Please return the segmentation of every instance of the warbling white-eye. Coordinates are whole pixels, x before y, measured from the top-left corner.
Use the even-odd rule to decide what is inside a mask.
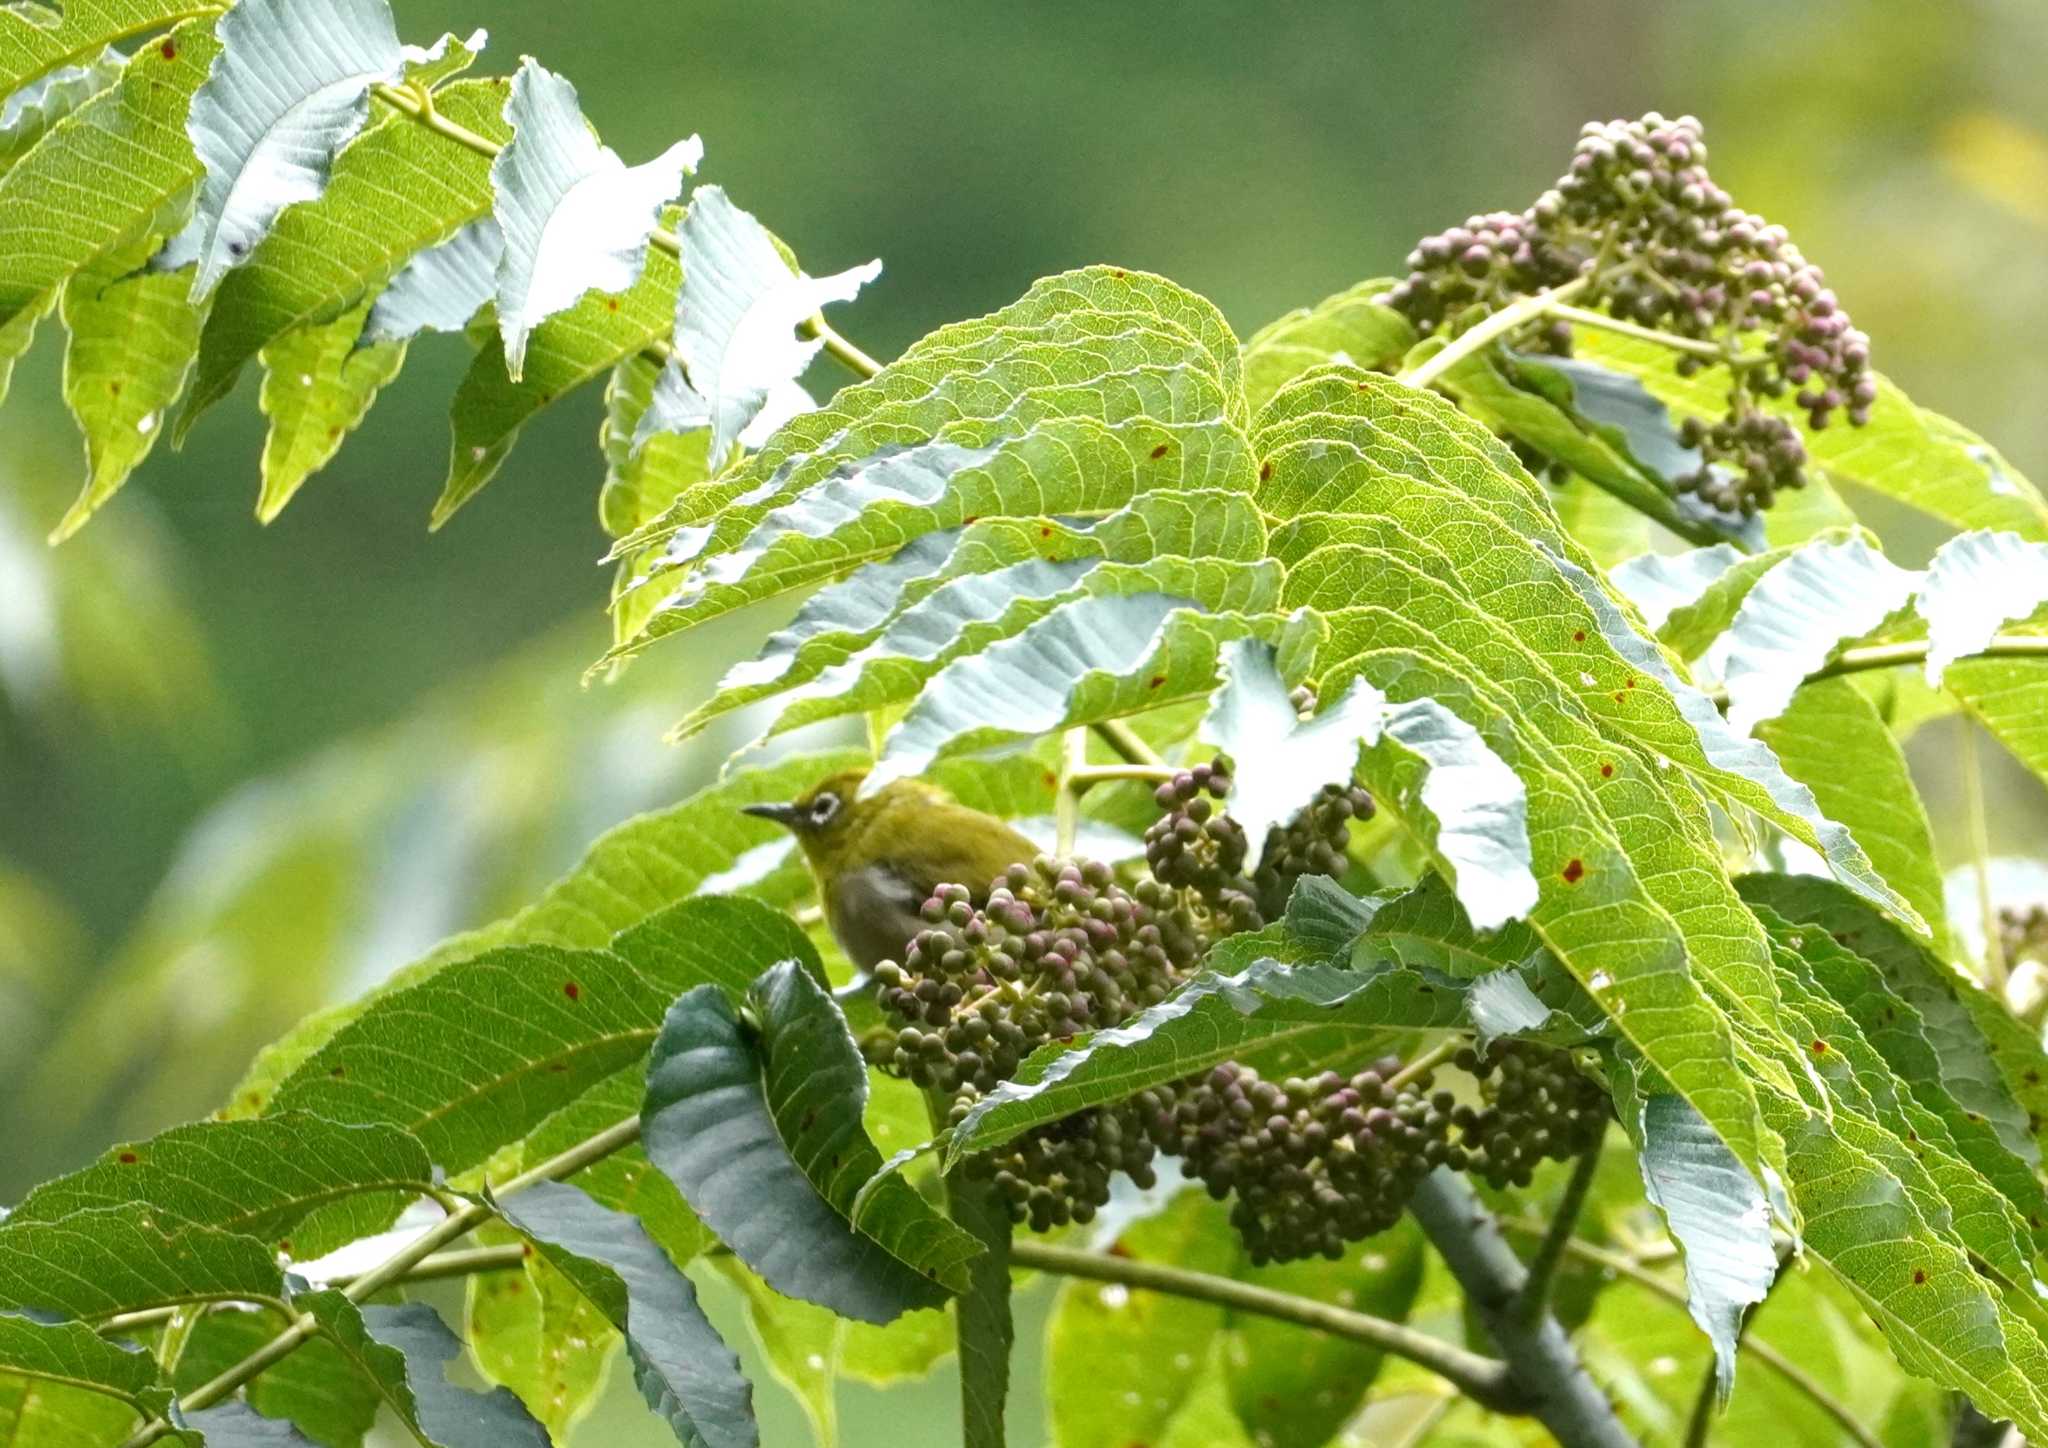
[[[850,771],[830,777],[793,802],[742,806],[744,813],[778,822],[793,832],[817,881],[826,920],[842,949],[863,973],[885,959],[902,960],[907,943],[924,927],[919,910],[942,883],[965,886],[977,904],[983,903],[992,883],[1014,864],[1032,861],[1040,852],[1032,842],[999,819],[957,803],[933,787],[911,779],[893,782],[864,799],[857,796],[865,771]]]

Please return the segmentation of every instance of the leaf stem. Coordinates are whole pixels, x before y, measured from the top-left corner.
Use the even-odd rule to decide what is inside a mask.
[[[1771,1370],[1835,1421],[1862,1448],[1885,1448],[1880,1439],[1825,1388],[1782,1352],[1752,1335],[1744,1335],[1737,1348]],[[1575,1237],[1565,1243],[1566,1254],[1623,1277],[1682,1310],[1686,1308],[1685,1293],[1648,1270],[1630,1257]],[[1546,1222],[1506,1217],[1499,1221],[1501,1228],[1527,1234],[1544,1234],[1549,1230]]]
[[[1556,319],[1648,342],[1669,350],[1702,358],[1716,365],[1729,365],[1731,360],[1719,345],[1627,321],[1596,310],[1554,301],[1547,309],[1547,315]],[[1739,368],[1753,365],[1762,358],[1737,357],[1732,365]]]
[[[1110,719],[1097,722],[1092,727],[1096,734],[1128,763],[1166,768],[1166,760],[1126,723],[1120,719]]]
[[[1550,1291],[1563,1256],[1596,1175],[1600,1159],[1601,1143],[1597,1141],[1578,1157],[1551,1221],[1549,1229],[1528,1266],[1528,1276],[1516,1305],[1524,1324],[1534,1324],[1547,1309]]]
[[[1855,673],[1922,662],[1928,654],[1930,644],[1925,639],[1847,648],[1825,665],[1804,677],[1802,684]],[[1983,658],[2048,658],[2048,635],[2004,633],[1995,636],[1990,643],[1961,662]],[[1725,710],[1728,700],[1725,689],[1708,690],[1708,697]]]
[[[1094,784],[1121,781],[1163,782],[1174,778],[1177,772],[1171,765],[1126,764],[1078,766],[1069,777],[1069,784],[1082,791]]]
[[[1464,1037],[1456,1036],[1444,1039],[1403,1066],[1384,1082],[1386,1090],[1396,1090],[1423,1076],[1455,1055],[1465,1043]]]
[[[1440,1167],[1420,1184],[1409,1207],[1460,1285],[1500,1351],[1511,1378],[1533,1401],[1529,1410],[1566,1448],[1636,1448],[1636,1441],[1622,1425],[1602,1388],[1592,1379],[1556,1317],[1545,1309],[1532,1322],[1524,1320],[1519,1306],[1529,1275],[1501,1235],[1499,1225],[1460,1177]]]
[[[440,1250],[495,1216],[491,1207],[477,1201],[448,1216],[375,1267],[351,1280],[343,1290],[349,1301],[360,1303],[404,1278]],[[311,1314],[300,1314],[268,1343],[180,1398],[180,1407],[188,1411],[202,1409],[231,1395],[243,1384],[298,1349],[316,1333],[317,1325]],[[567,1177],[639,1139],[641,1123],[637,1116],[622,1121],[507,1180],[494,1190],[501,1199],[536,1183]],[[164,1418],[150,1418],[123,1443],[122,1448],[144,1448],[173,1430]]]
[[[1066,731],[1062,738],[1056,800],[1056,837],[1054,855],[1062,860],[1072,856],[1078,832],[1080,812],[1080,795],[1084,786],[1076,786],[1075,772],[1086,767],[1087,733],[1085,729],[1076,728]]]
[[[1582,276],[1557,287],[1522,298],[1487,316],[1457,336],[1433,355],[1398,375],[1396,380],[1417,388],[1426,387],[1482,349],[1520,327],[1549,315],[1555,304],[1568,301],[1586,289],[1591,280],[1591,276]]]
[[[1154,1262],[1085,1251],[1024,1238],[1011,1245],[1011,1263],[1066,1276],[1116,1284],[1206,1302],[1324,1332],[1376,1347],[1440,1375],[1484,1408],[1505,1413],[1528,1413],[1531,1401],[1511,1383],[1506,1365],[1408,1327],[1353,1310],[1227,1278]]]

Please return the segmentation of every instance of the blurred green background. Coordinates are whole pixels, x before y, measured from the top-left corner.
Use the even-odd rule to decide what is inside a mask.
[[[880,255],[887,271],[837,322],[884,358],[940,322],[998,307],[1042,274],[1097,260],[1157,270],[1214,298],[1240,330],[1398,265],[1415,237],[1477,210],[1523,205],[1561,169],[1581,120],[1657,109],[1705,118],[1716,176],[1745,204],[1789,225],[1914,397],[1983,431],[2030,477],[2048,475],[2048,89],[2048,8],[2030,0],[1971,3],[1642,3],[1000,4],[664,0],[662,4],[396,0],[408,39],[487,24],[498,69],[531,52],[574,79],[605,138],[631,161],[698,130],[716,180],[825,273]],[[40,542],[77,485],[80,450],[59,402],[56,327],[19,372],[0,427],[0,1122],[0,1202],[105,1144],[211,1108],[255,1047],[320,1000],[358,990],[443,935],[510,909],[571,862],[601,828],[707,778],[745,726],[671,750],[659,736],[761,627],[758,619],[654,653],[615,687],[578,684],[606,639],[595,388],[540,416],[491,489],[436,537],[423,527],[445,463],[447,401],[468,358],[459,338],[427,344],[337,460],[266,530],[252,520],[261,429],[252,379],[176,453],[160,453],[80,538],[52,552]],[[1947,736],[1934,729],[1921,750],[1943,848],[1961,858]],[[2048,812],[2036,787],[1997,789],[2001,847],[2040,844]],[[1933,540],[1896,537],[1906,562]]]

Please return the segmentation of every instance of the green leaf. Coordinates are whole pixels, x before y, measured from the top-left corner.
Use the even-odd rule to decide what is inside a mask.
[[[1083,598],[1053,611],[1017,635],[949,664],[930,680],[900,724],[891,732],[864,790],[922,772],[938,757],[1137,712],[1207,692],[1216,682],[1220,652],[1227,641],[1255,633],[1279,644],[1285,656],[1299,650],[1313,620],[1206,613],[1184,598],[1151,592]]]
[[[1869,424],[1861,428],[1837,426],[1818,432],[1800,428],[1810,462],[1831,482],[1857,484],[1896,500],[1954,528],[2005,528],[2036,540],[2048,539],[2048,502],[1990,446],[1951,420],[1914,406],[1901,390],[1882,377]],[[1729,379],[1722,368],[1707,368],[1686,379],[1675,374],[1670,353],[1656,345],[1581,328],[1574,346],[1581,359],[1632,375],[1679,414],[1717,420],[1725,413]],[[1799,419],[1787,400],[1787,416]]]
[[[1252,1442],[1272,1448],[1322,1448],[1333,1441],[1366,1400],[1386,1358],[1378,1348],[1256,1315],[1230,1313],[1219,1350],[1233,1410]],[[1420,1231],[1411,1219],[1350,1249],[1341,1261],[1307,1260],[1254,1268],[1240,1258],[1234,1275],[1253,1285],[1357,1311],[1394,1323],[1406,1322],[1423,1280],[1426,1253]]]
[[[0,97],[7,97],[56,70],[92,62],[105,48],[163,30],[191,14],[190,0],[68,0],[60,7],[10,5],[0,9]]]
[[[132,1345],[108,1340],[81,1322],[46,1322],[11,1311],[0,1311],[0,1375],[24,1377],[52,1384],[82,1388],[128,1405],[136,1413],[154,1417],[167,1411],[172,1398],[150,1353]],[[4,1406],[0,1406],[0,1428],[8,1427]],[[4,1377],[0,1377],[0,1395],[4,1395]]]
[[[327,1337],[362,1373],[402,1424],[427,1448],[550,1448],[546,1432],[509,1390],[501,1386],[480,1394],[454,1384],[447,1376],[448,1364],[459,1355],[462,1346],[431,1308],[423,1303],[360,1307],[336,1290],[299,1295],[293,1305],[313,1317]]]
[[[1674,614],[1697,606],[1710,589],[1748,556],[1731,544],[1723,543],[1671,555],[1645,554],[1606,571],[1609,583],[1632,603],[1652,631],[1661,635]]]
[[[1155,488],[1249,488],[1251,465],[1238,430],[1243,414],[1237,344],[1211,305],[1163,280],[1117,269],[1095,268],[1046,279],[1001,313],[935,331],[871,381],[842,390],[829,404],[784,426],[740,466],[680,496],[660,521],[629,541],[628,552],[664,545],[649,574],[673,603],[650,620],[646,639],[683,628],[758,599],[827,579],[891,554],[920,533],[958,526],[975,517],[1101,514]],[[680,591],[665,573],[693,569]]]
[[[1811,789],[1820,812],[1849,829],[1878,872],[1927,923],[1937,944],[1948,939],[1948,924],[1931,828],[1900,743],[1869,698],[1846,679],[1828,679],[1800,687],[1784,713],[1758,727],[1758,736],[1777,756],[1788,775]]]
[[[1672,1094],[1653,1094],[1643,1098],[1639,1119],[1624,1121],[1637,1145],[1645,1193],[1659,1210],[1685,1258],[1688,1311],[1713,1345],[1718,1402],[1725,1404],[1735,1381],[1737,1343],[1745,1312],[1766,1297],[1779,1270],[1769,1205],[1756,1181],[1684,1099]]]
[[[243,366],[271,343],[300,328],[325,324],[380,291],[409,258],[490,211],[488,159],[449,142],[407,115],[393,114],[372,126],[338,154],[321,198],[290,207],[280,214],[266,239],[221,284],[208,322],[190,397],[178,420],[175,436],[182,440],[202,412],[230,392]],[[507,82],[501,80],[458,81],[435,93],[435,109],[449,121],[498,144],[510,136],[500,116]]]
[[[321,196],[333,155],[361,129],[368,117],[370,87],[401,78],[407,59],[386,0],[236,0],[217,25],[222,52],[192,100],[186,127],[205,172],[193,221],[172,248],[198,257],[191,295],[201,301],[262,241],[280,210]]]
[[[599,505],[599,518],[608,535],[617,539],[652,523],[684,489],[708,479],[708,430],[685,435],[656,435],[641,442],[636,439],[663,365],[645,354],[634,354],[617,364],[605,390],[606,414],[599,442],[608,470]],[[620,620],[616,637],[621,642],[639,630],[626,620],[639,617],[615,594],[615,608]],[[621,589],[637,577],[629,559],[621,564]],[[647,601],[653,602],[654,590],[645,590]]]
[[[1725,673],[1730,727],[1745,733],[1783,712],[1806,676],[1820,668],[1840,643],[1871,632],[1912,599],[1923,578],[1919,572],[1899,568],[1859,537],[1836,543],[1810,544],[1794,552],[1763,575],[1745,597],[1727,632]]]
[[[525,333],[524,371],[515,379],[498,338],[484,345],[460,385],[451,406],[452,443],[449,474],[429,525],[439,527],[490,481],[510,453],[523,426],[548,405],[661,340],[669,328],[679,276],[677,262],[662,251],[649,253],[636,281],[617,295],[593,293],[571,303]]]
[[[239,1113],[262,1108],[272,1100],[279,1084],[347,1025],[387,996],[423,981],[445,966],[506,944],[533,943],[570,947],[604,947],[614,934],[694,894],[705,882],[734,867],[752,849],[787,838],[779,826],[740,813],[744,804],[791,799],[816,781],[866,762],[866,750],[845,749],[792,756],[712,784],[672,806],[629,820],[596,839],[579,863],[525,909],[490,926],[452,938],[422,960],[398,971],[369,996],[314,1014],[260,1055],[230,1098]]]
[[[160,42],[142,50],[126,68],[119,83],[61,120],[31,153],[0,177],[0,252],[9,262],[0,273],[0,325],[50,296],[62,282],[143,230],[202,173],[184,129],[187,108],[219,50],[209,17],[184,21]],[[163,16],[163,6],[88,4],[81,19],[115,8]],[[16,13],[0,11],[0,25],[25,24]]]
[[[5,321],[0,323],[0,403],[4,401],[10,387],[14,366],[32,346],[37,326],[57,302],[57,294],[53,292],[31,302]]]
[[[15,1448],[101,1448],[118,1443],[136,1424],[136,1410],[127,1402],[108,1395],[42,1379],[34,1379],[0,1372],[0,1431]]]
[[[693,1286],[630,1216],[605,1209],[571,1185],[552,1182],[537,1184],[498,1204],[502,1215],[536,1244],[624,1337],[641,1394],[684,1444],[715,1448],[750,1448],[759,1441],[752,1408],[752,1391],[733,1355],[701,1312]]]
[[[2027,618],[2048,604],[2048,543],[2029,543],[2012,533],[1980,531],[1949,539],[1932,557],[1916,605],[1928,626],[1929,651],[1925,670],[1929,684],[1939,684],[1948,664],[1986,648],[2003,625]]]
[[[51,1221],[9,1219],[0,1229],[0,1310],[25,1309],[88,1318],[181,1303],[227,1300],[278,1301],[284,1294],[283,1276],[269,1247],[253,1238],[208,1227],[163,1227],[147,1205],[131,1203],[120,1206],[88,1209]]]
[[[301,1113],[286,1113],[259,1120],[201,1122],[169,1129],[147,1140],[112,1147],[91,1165],[39,1185],[8,1215],[9,1226],[58,1220],[78,1212],[143,1204],[160,1224],[210,1227],[263,1240],[282,1249],[289,1233],[291,1255],[308,1261],[384,1226],[392,1213],[388,1201],[356,1201],[396,1193],[408,1200],[432,1189],[434,1178],[427,1152],[410,1135],[387,1126],[343,1125]],[[309,1217],[317,1218],[311,1230],[299,1230]]]
[[[720,186],[697,188],[680,231],[684,280],[678,303],[673,352],[635,438],[636,444],[656,432],[683,432],[710,427],[709,467],[721,468],[736,444],[752,440],[749,428],[787,420],[792,393],[799,412],[812,405],[797,380],[824,344],[821,340],[798,341],[795,329],[831,302],[849,302],[882,271],[879,260],[824,278],[813,278],[791,268],[769,233],[752,214],[733,206]]]
[[[120,53],[109,47],[93,57],[48,72],[11,94],[0,84],[0,173],[8,169],[63,117],[118,82],[126,60]],[[13,18],[0,11],[0,25],[5,25]]]
[[[462,1331],[477,1369],[488,1383],[509,1388],[558,1443],[583,1420],[604,1388],[619,1336],[600,1310],[542,1254],[529,1252],[520,1266],[512,1270],[480,1273],[469,1277]],[[522,1240],[508,1228],[493,1225],[476,1233],[477,1245],[509,1244]]]
[[[572,307],[589,292],[623,293],[636,285],[647,257],[649,235],[662,208],[674,199],[703,156],[702,142],[691,136],[653,160],[630,168],[597,140],[583,116],[574,86],[528,57],[514,77],[504,114],[514,137],[491,165],[495,214],[504,234],[505,250],[499,266],[496,310],[509,378],[521,380],[529,335],[541,322]]]
[[[1243,638],[1225,645],[1221,658],[1223,675],[1202,732],[1233,760],[1230,810],[1250,840],[1262,842],[1327,784],[1351,781],[1361,751],[1384,747],[1415,762],[1423,773],[1415,792],[1430,846],[1456,885],[1460,901],[1482,929],[1492,930],[1533,908],[1539,888],[1530,872],[1525,793],[1520,781],[1469,725],[1431,699],[1413,699],[1397,705],[1362,677],[1309,720],[1299,717],[1270,645]]]
[[[1941,1063],[1940,1083],[1959,1104],[1987,1120],[2007,1149],[2032,1166],[2041,1161],[2040,1123],[2048,1122],[2048,1065],[2039,1046],[1997,1000],[1960,975],[1890,921],[1826,880],[1804,876],[1749,874],[1736,882],[1745,901],[1767,907],[1790,922],[1819,926],[1837,942],[1874,965],[1889,988],[1919,1013],[1928,1041]]]
[[[287,1421],[325,1448],[360,1448],[381,1407],[379,1395],[329,1339],[316,1335],[244,1386],[243,1395],[249,1407],[271,1419]],[[206,1314],[195,1327],[178,1362],[175,1386],[184,1395],[263,1348],[285,1328],[289,1319],[284,1312],[219,1310]]]
[[[357,345],[368,308],[359,307],[332,322],[289,332],[260,352],[265,374],[259,405],[270,422],[262,459],[262,489],[257,510],[258,521],[274,520],[305,480],[334,457],[346,435],[360,424],[382,387],[396,377],[406,358],[404,343],[380,342]]]
[[[707,980],[738,989],[766,962],[794,957],[820,969],[806,936],[788,917],[754,901],[699,896],[615,937],[613,950],[569,950],[543,945],[507,946],[448,967],[413,986],[384,996],[313,1055],[278,1089],[272,1110],[299,1110],[352,1122],[388,1122],[416,1133],[436,1164],[451,1173],[467,1170],[538,1126],[549,1114],[645,1057],[676,994]]]
[[[366,343],[406,341],[423,331],[462,333],[481,310],[494,299],[497,266],[503,252],[503,233],[494,217],[484,216],[466,224],[446,239],[419,252],[393,275],[389,284],[379,293],[364,322],[362,335]]]
[[[868,1070],[837,1005],[814,973],[789,960],[763,972],[748,989],[747,1004],[759,1024],[759,1048],[765,1060],[765,1094],[776,1127],[790,1154],[818,1194],[904,1264],[958,1292],[968,1281],[963,1265],[977,1254],[976,1246],[894,1173],[870,1192],[862,1191],[882,1167],[882,1156],[862,1126],[868,1097]]]
[[[70,335],[65,358],[63,387],[66,403],[85,437],[87,481],[52,536],[59,541],[77,531],[121,486],[156,445],[169,412],[190,374],[206,315],[188,299],[188,280],[177,274],[139,271],[155,238],[145,234],[143,247],[123,247],[74,276],[66,285],[60,312]]]
[[[312,1440],[300,1433],[293,1423],[260,1414],[244,1402],[231,1398],[206,1409],[183,1414],[186,1428],[196,1431],[211,1448],[316,1448]]]
[[[1049,1422],[1058,1448],[1117,1448],[1157,1442],[1201,1381],[1209,1362],[1211,1345],[1226,1328],[1226,1310],[1207,1303],[1078,1279],[1062,1284],[1046,1329],[1045,1397]],[[1168,1263],[1178,1268],[1228,1276],[1240,1264],[1241,1250],[1219,1207],[1197,1190],[1178,1193],[1163,1210],[1132,1224],[1118,1236],[1115,1251],[1137,1260]],[[1315,1336],[1293,1328],[1296,1347]],[[1292,1441],[1275,1436],[1275,1445]]]
[[[907,1310],[938,1305],[946,1296],[938,1282],[910,1268],[850,1222],[844,1210],[815,1186],[794,1151],[817,1146],[815,1136],[790,1140],[784,1123],[789,1093],[802,1084],[774,1071],[771,1047],[750,1037],[724,991],[703,985],[681,995],[670,1011],[650,1063],[642,1142],[651,1160],[678,1186],[696,1213],[738,1257],[777,1290],[865,1321],[886,1322]],[[783,1020],[777,1024],[785,1052],[794,1045]],[[798,1117],[787,1128],[803,1128]]]
[[[1244,389],[1249,407],[1255,413],[1285,384],[1312,368],[1331,362],[1347,362],[1372,371],[1397,364],[1415,343],[1414,328],[1402,314],[1373,300],[1387,292],[1391,283],[1383,278],[1360,283],[1311,307],[1294,310],[1261,328],[1244,344]]]
[[[1082,1044],[1053,1058],[1034,1079],[1005,1082],[975,1104],[947,1142],[945,1162],[948,1172],[966,1157],[996,1147],[1031,1129],[1092,1106],[1114,1102],[1258,1051],[1294,1044],[1311,1061],[1341,1049],[1347,1039],[1440,1031],[1463,1024],[1463,992],[1455,983],[1404,969],[1364,972],[1326,965],[1292,966],[1265,958],[1230,976],[1207,969],[1124,1026],[1097,1032]]]

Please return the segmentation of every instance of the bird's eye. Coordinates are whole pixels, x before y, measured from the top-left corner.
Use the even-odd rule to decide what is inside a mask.
[[[828,792],[820,795],[813,803],[811,810],[811,819],[814,824],[820,826],[827,824],[838,813],[840,806],[840,799],[836,794]]]

